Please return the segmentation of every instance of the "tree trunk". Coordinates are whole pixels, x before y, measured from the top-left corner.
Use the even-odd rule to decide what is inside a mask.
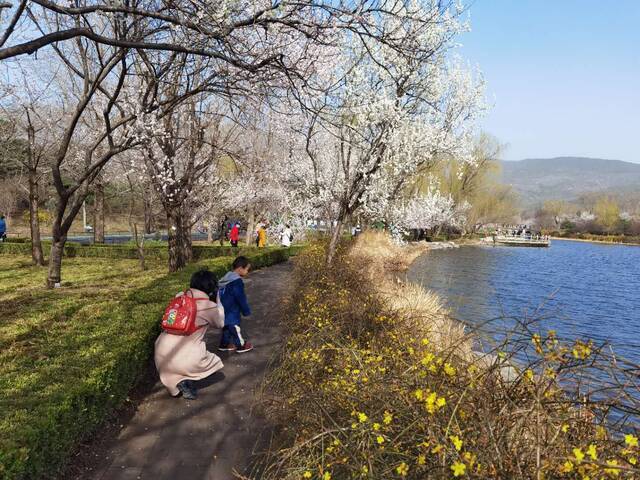
[[[184,237],[182,233],[182,223],[179,209],[174,207],[175,208],[166,208],[167,218],[168,240],[168,251],[169,255],[168,262],[169,272],[175,272],[186,266],[183,243]]]
[[[133,233],[135,241],[141,270],[144,271],[146,270],[145,257],[144,245],[145,237],[144,233],[139,237],[138,231],[137,224],[133,223]]]
[[[144,222],[144,234],[151,234],[155,229],[154,221],[153,217],[152,198],[152,194],[151,189],[145,188],[143,198]]]
[[[224,244],[224,237],[226,225],[226,216],[225,219],[221,222],[219,230],[219,242],[220,246],[223,246]]]
[[[39,220],[39,211],[38,202],[39,198],[38,187],[37,172],[33,171],[29,171],[29,203],[30,225],[32,252],[33,263],[39,266],[44,266],[44,257],[41,242]]]
[[[182,226],[181,233],[183,237],[182,247],[185,264],[193,260],[192,237],[191,226],[188,218],[183,211],[182,220]]]
[[[342,234],[342,228],[344,223],[344,219],[342,217],[338,219],[332,234],[327,254],[327,265],[331,264],[335,255],[341,234]]]
[[[253,233],[255,226],[255,214],[253,206],[252,205],[249,209],[249,218],[247,226],[246,237],[246,243],[247,247],[252,245],[253,243]]]
[[[96,183],[95,186],[94,215],[94,243],[105,243],[105,223],[104,200],[104,185],[101,183]]]
[[[61,265],[64,252],[64,248],[66,241],[66,235],[60,236],[54,232],[49,259],[49,266],[47,282],[47,288],[56,288],[60,286],[61,280]]]
[[[213,234],[214,226],[213,222],[209,222],[208,224],[207,231],[207,242],[209,243],[213,243]]]

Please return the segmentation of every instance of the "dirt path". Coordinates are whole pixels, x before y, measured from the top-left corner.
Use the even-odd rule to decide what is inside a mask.
[[[283,335],[280,313],[281,300],[286,293],[292,268],[291,262],[282,264],[252,273],[246,284],[247,293],[253,313],[252,317],[243,323],[243,329],[256,348],[252,352],[241,354],[224,352],[220,354],[225,366],[222,371],[201,382],[198,400],[192,401],[171,397],[158,381],[129,422],[96,460],[96,470],[82,477],[97,480],[135,480],[139,479],[168,480],[224,480],[236,478],[232,472],[246,473],[260,437],[269,431],[268,422],[252,411],[260,399],[259,389],[270,360],[277,351]],[[219,330],[210,329],[206,337],[209,350],[216,351],[219,335]]]

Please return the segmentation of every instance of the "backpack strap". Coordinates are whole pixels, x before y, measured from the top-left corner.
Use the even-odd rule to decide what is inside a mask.
[[[182,295],[187,296],[187,292],[189,292],[191,293],[190,298],[197,302],[197,301],[201,301],[210,300],[209,298],[196,298],[194,297],[192,289],[191,288],[189,289],[184,291]]]

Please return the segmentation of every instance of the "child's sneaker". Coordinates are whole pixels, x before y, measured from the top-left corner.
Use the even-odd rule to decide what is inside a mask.
[[[236,348],[236,353],[244,353],[250,351],[254,348],[252,344],[249,342],[245,342],[243,346],[238,348]]]
[[[230,344],[226,345],[220,345],[218,348],[219,351],[232,351],[236,350],[236,346],[233,344]]]
[[[194,386],[192,381],[188,380],[183,380],[177,384],[177,389],[181,392],[184,399],[189,400],[193,400],[197,399],[197,391]]]

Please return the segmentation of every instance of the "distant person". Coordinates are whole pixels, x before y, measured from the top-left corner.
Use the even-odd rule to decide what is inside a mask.
[[[229,236],[231,245],[233,247],[238,247],[239,235],[239,223],[236,222],[231,229]]]
[[[249,316],[251,312],[245,292],[244,285],[242,278],[248,275],[250,268],[250,262],[245,256],[239,256],[234,261],[232,265],[232,271],[228,272],[219,281],[220,299],[225,311],[224,325],[220,342],[219,350],[224,351],[235,351],[238,353],[244,353],[253,349],[253,345],[242,337],[240,325],[242,316]]]
[[[266,228],[262,223],[258,231],[258,247],[263,249],[266,245],[267,239],[267,235]]]
[[[281,235],[281,245],[284,247],[290,247],[293,239],[293,234],[291,229],[289,225],[285,225],[285,227]]]
[[[7,227],[5,217],[3,214],[0,214],[0,241],[4,242],[6,239],[6,235]]]
[[[216,303],[217,293],[217,283],[215,275],[211,272],[203,269],[196,272],[192,275],[189,289],[175,296],[189,295],[196,299],[197,310],[196,321],[197,330],[189,335],[179,335],[163,331],[155,342],[155,350],[154,359],[161,381],[172,396],[178,396],[181,392],[185,399],[191,400],[197,398],[197,390],[194,382],[207,377],[224,367],[220,357],[206,350],[205,335],[209,327],[222,328],[224,324],[224,313],[220,303]]]

